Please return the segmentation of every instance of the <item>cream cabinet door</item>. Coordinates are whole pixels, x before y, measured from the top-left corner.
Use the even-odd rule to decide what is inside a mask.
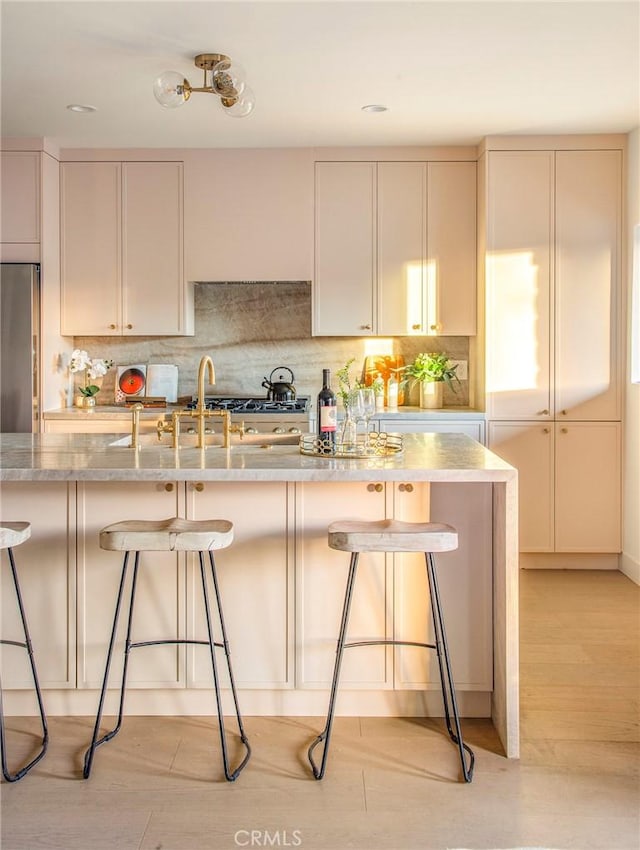
[[[313,334],[321,336],[365,336],[373,334],[376,320],[374,313],[374,290],[376,282],[376,162],[318,162],[315,173],[315,279],[313,285]]]
[[[622,206],[622,170],[621,151],[558,151],[556,155],[556,335],[555,361],[556,417],[577,420],[619,420],[621,410],[619,341],[620,325],[620,253]]]
[[[101,687],[121,571],[123,553],[99,548],[99,532],[105,526],[118,521],[135,519],[159,520],[178,515],[178,498],[181,491],[176,483],[86,482],[78,484],[77,508],[78,518],[78,687],[97,688]],[[172,552],[141,552],[131,640],[158,640],[184,637],[185,584],[184,557]],[[184,647],[168,646],[150,646],[132,650],[129,664],[128,687],[147,688],[166,688],[185,687]],[[126,630],[127,609],[123,603],[118,636],[111,668],[110,687],[119,688],[122,673],[123,643]],[[133,569],[133,555],[129,562],[127,590],[130,586]]]
[[[394,518],[418,523],[427,520],[448,523],[458,530],[458,549],[435,555],[437,579],[443,611],[454,678],[457,687],[463,690],[491,691],[493,687],[492,564],[492,487],[484,484],[406,484],[394,485]],[[404,553],[394,555],[395,617],[395,639],[433,642],[433,629],[424,555]],[[397,647],[396,651],[395,680],[397,688],[419,689],[426,688],[440,690],[440,682],[437,657],[433,651],[415,647]]]
[[[427,177],[427,250],[425,272],[425,334],[471,336],[477,334],[476,317],[476,162],[429,162]]]
[[[3,482],[1,486],[2,521],[31,522],[31,537],[23,544],[14,548],[14,556],[41,686],[47,688],[74,688],[76,683],[75,633],[75,540],[74,507],[75,485],[59,482]],[[1,601],[2,637],[6,640],[24,641],[6,550],[2,550]],[[16,647],[3,645],[0,649],[2,660],[2,688],[33,688],[27,653]]]
[[[121,164],[113,162],[75,162],[60,164],[61,224],[61,334],[66,335],[98,335],[105,336],[121,334],[122,317],[121,294]]]
[[[383,484],[350,483],[318,483],[299,484],[296,510],[297,522],[297,598],[298,602],[297,647],[298,662],[297,686],[301,688],[327,688],[331,682],[350,559],[350,553],[329,549],[327,542],[327,526],[335,520],[379,520],[385,517],[385,488]],[[390,639],[392,632],[392,589],[387,574],[384,554],[365,553],[361,556],[356,579],[348,634],[351,640],[363,640],[384,636]],[[373,646],[346,651],[343,660],[341,683],[343,688],[380,689],[393,686],[391,647]]]
[[[551,354],[552,330],[551,308],[554,152],[533,152],[489,152],[488,157],[488,191],[486,265],[486,389],[488,414],[495,419],[546,419],[552,415]]]
[[[289,500],[294,486],[284,482],[220,483],[187,484],[187,516],[193,519],[217,518],[230,520],[234,525],[234,540],[231,546],[215,554],[218,576],[235,680],[238,687],[265,689],[293,688],[294,589],[293,530],[289,520]],[[187,577],[187,629],[190,637],[205,639],[206,629],[203,608],[201,578],[197,556],[190,556]],[[212,676],[210,659],[205,647],[189,647],[187,686],[211,688]],[[223,687],[228,685],[222,654],[219,658]],[[207,556],[204,563],[211,579]]]
[[[127,335],[185,334],[185,287],[183,265],[183,165],[178,162],[127,162],[122,164],[123,240],[123,321],[122,334]]]
[[[425,263],[427,228],[427,163],[400,162],[377,163],[377,333],[384,335],[426,334],[427,283]]]
[[[556,425],[556,552],[619,552],[621,547],[621,426],[618,422],[569,422]]]
[[[0,156],[0,180],[1,194],[0,239],[1,243],[38,243],[40,239],[40,179],[41,153],[33,151],[1,151]]]
[[[489,425],[488,447],[518,470],[519,498],[519,549],[524,552],[554,552],[554,436],[553,423],[493,422]]]

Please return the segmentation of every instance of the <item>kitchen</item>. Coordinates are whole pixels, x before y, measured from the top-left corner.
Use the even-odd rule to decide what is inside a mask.
[[[475,200],[489,199],[482,186],[489,162],[492,173],[509,162],[501,151],[539,151],[534,167],[571,165],[562,155],[576,146],[576,137],[505,138],[487,133],[483,143],[445,146],[436,144],[319,145],[315,140],[305,147],[233,148],[166,144],[156,147],[126,143],[57,145],[52,139],[28,142],[23,131],[19,142],[3,139],[3,152],[36,155],[40,168],[41,231],[33,242],[11,242],[16,252],[10,257],[3,243],[3,259],[27,261],[36,244],[43,277],[43,315],[50,317],[43,331],[43,406],[46,426],[74,399],[67,364],[72,348],[86,349],[91,356],[113,359],[117,365],[172,363],[179,365],[179,395],[195,395],[198,362],[203,355],[212,355],[216,368],[216,393],[263,394],[261,385],[272,369],[286,364],[293,370],[298,394],[316,398],[323,366],[336,371],[353,356],[360,365],[367,355],[377,353],[366,345],[378,339],[384,316],[370,294],[371,313],[357,322],[372,325],[365,333],[317,335],[317,324],[323,317],[311,282],[317,280],[314,251],[316,163],[374,164],[379,180],[381,163],[405,163],[425,174],[427,188],[437,186],[433,164],[444,162],[473,168],[479,179],[473,207],[475,256]],[[111,323],[104,301],[96,312],[90,303],[108,297],[123,299],[100,279],[87,289],[85,302],[75,289],[71,307],[63,296],[70,283],[69,264],[78,260],[77,246],[66,241],[65,215],[75,215],[75,226],[82,229],[82,207],[65,206],[64,194],[77,189],[72,176],[88,164],[101,166],[101,175],[120,191],[126,185],[131,199],[137,171],[129,166],[137,164],[181,163],[183,218],[172,207],[147,205],[144,212],[159,232],[177,220],[182,229],[184,266],[179,310],[167,311],[163,304],[144,302],[144,319],[177,318],[183,330],[193,321],[194,336],[179,336],[172,327],[163,337],[149,331],[140,338],[123,326],[138,320],[124,314],[122,299],[116,306],[123,325],[103,334],[85,330],[94,313]],[[487,326],[480,301],[478,329],[431,337],[390,334],[394,354],[402,354],[407,363],[428,345],[468,364],[470,377],[458,395],[449,395],[446,411],[434,416],[456,424],[480,421],[485,439],[486,418],[482,335]],[[636,469],[633,441],[628,437],[625,459],[620,462],[628,492],[620,549],[594,548],[600,566],[634,575],[634,528],[633,474]],[[629,211],[624,237],[637,214],[637,130],[627,136],[614,126],[611,135],[584,134],[580,142],[586,151],[622,152],[626,160],[626,200]],[[626,435],[632,434],[636,386],[625,386],[626,408],[580,421],[613,423],[616,433],[624,419]],[[529,422],[532,416],[495,414],[489,421],[498,427]],[[563,553],[553,541],[546,543],[547,559],[565,564],[580,557]],[[194,94],[192,102],[169,116],[176,123],[210,96]],[[69,611],[69,622],[76,628],[68,588],[60,583],[55,596]],[[58,239],[56,175],[60,177],[62,200],[62,244]],[[116,369],[106,374],[101,391],[111,405]],[[89,413],[68,408],[68,417],[99,421],[99,409]],[[626,281],[632,252],[621,250],[621,278]],[[630,327],[630,318],[622,325],[627,289],[620,289],[620,328]],[[104,233],[112,232],[119,222],[104,212]],[[542,427],[556,430],[556,415],[546,412]],[[482,203],[478,207],[478,243],[483,239]],[[181,67],[191,77],[190,61],[177,64],[177,57],[166,67]],[[548,195],[536,200],[536,214],[551,202]],[[113,255],[98,264],[98,273],[106,275]],[[562,408],[558,404],[556,441],[560,440]],[[150,121],[170,120],[161,109]],[[475,294],[475,271],[482,286],[481,266],[473,264]],[[69,667],[76,649],[69,639]],[[91,700],[85,700],[85,714],[92,714]],[[341,312],[356,317],[353,304]],[[81,324],[72,325],[74,305]],[[135,510],[136,497],[132,494],[130,512]],[[352,240],[362,236],[355,228]]]

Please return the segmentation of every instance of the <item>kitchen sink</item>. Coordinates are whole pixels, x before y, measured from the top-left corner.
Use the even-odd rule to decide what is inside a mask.
[[[300,435],[288,433],[280,434],[273,433],[257,434],[251,433],[241,437],[237,434],[230,434],[230,447],[241,449],[269,449],[275,446],[299,446]],[[139,435],[138,442],[140,448],[172,447],[173,435],[169,433],[163,433],[159,439],[155,432]],[[181,433],[179,437],[179,448],[195,448],[198,444],[198,434]],[[205,437],[205,446],[223,448],[223,435],[216,433],[207,433]],[[109,444],[112,447],[130,447],[131,435],[127,435]]]

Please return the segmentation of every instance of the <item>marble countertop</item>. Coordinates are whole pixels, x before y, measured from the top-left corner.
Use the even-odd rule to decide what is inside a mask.
[[[100,434],[0,434],[0,480],[9,481],[154,481],[199,480],[222,481],[449,481],[506,482],[516,478],[516,470],[496,455],[465,434],[403,434],[404,448],[402,454],[388,458],[346,459],[312,457],[301,454],[297,446],[273,446],[267,449],[257,445],[235,445],[228,449],[218,447],[173,449],[167,446],[144,446],[139,450],[113,445],[118,435]]]

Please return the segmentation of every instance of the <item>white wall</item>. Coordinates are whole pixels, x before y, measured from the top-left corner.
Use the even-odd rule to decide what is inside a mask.
[[[636,306],[635,319],[632,307],[633,230],[636,225],[640,225],[640,127],[629,134],[628,140],[627,177],[627,217],[629,301],[628,306],[628,337],[626,377],[624,462],[623,460],[624,482],[623,502],[624,506],[623,533],[623,553],[621,559],[621,570],[640,585],[640,384],[631,384],[630,361],[632,321],[639,322],[640,316]]]

